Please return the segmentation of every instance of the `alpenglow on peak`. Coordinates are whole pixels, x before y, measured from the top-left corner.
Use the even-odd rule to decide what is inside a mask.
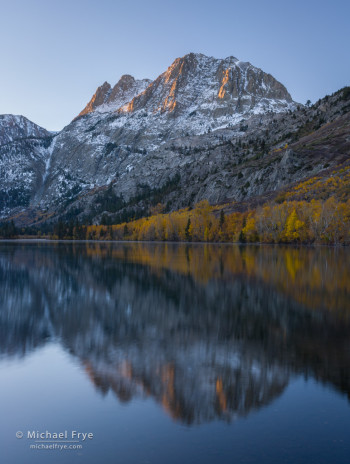
[[[294,108],[294,103],[286,88],[271,75],[254,66],[248,62],[241,61],[233,56],[222,59],[211,57],[198,53],[190,53],[182,57],[175,59],[169,68],[153,81],[148,79],[136,80],[131,75],[123,75],[113,88],[106,82],[98,88],[91,100],[79,116],[94,112],[102,113],[111,112],[118,112],[126,115],[140,111],[153,117],[162,116],[170,116],[173,124],[175,119],[184,129],[197,132],[209,125],[213,128],[237,123],[240,119],[256,114],[262,114],[270,111],[279,112]]]

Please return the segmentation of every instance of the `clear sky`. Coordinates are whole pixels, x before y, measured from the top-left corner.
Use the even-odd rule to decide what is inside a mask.
[[[292,1],[274,0],[175,0],[171,1],[145,0],[29,0],[0,0],[1,71],[0,76],[0,114],[6,113],[21,114],[50,130],[60,130],[84,107],[98,86],[107,80],[113,86],[122,74],[131,74],[138,78],[155,78],[169,66],[175,58],[192,51],[222,58],[232,55],[244,61],[248,61],[270,73],[286,86],[294,100],[305,103],[307,99],[314,101],[350,83],[350,1],[296,0]]]

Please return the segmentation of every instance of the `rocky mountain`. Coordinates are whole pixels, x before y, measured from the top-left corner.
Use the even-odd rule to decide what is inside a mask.
[[[0,146],[2,146],[12,142],[15,142],[20,140],[27,139],[43,138],[48,137],[52,134],[43,128],[33,123],[23,116],[18,116],[9,114],[0,115]]]
[[[115,86],[112,88],[110,84],[106,82],[98,88],[92,98],[86,106],[80,113],[79,117],[94,111],[103,112],[115,111],[133,99],[137,95],[144,91],[151,82],[149,79],[136,80],[130,75],[123,75]]]
[[[23,116],[5,115],[0,115],[0,213],[5,217],[13,212],[13,208],[22,209],[28,207],[31,200],[43,183],[49,149],[50,144],[54,135],[41,127],[33,123]]]
[[[242,119],[243,115],[264,114],[268,111],[282,111],[294,107],[291,97],[285,87],[268,74],[246,62],[242,62],[235,58],[231,57],[221,60],[199,54],[190,53],[182,58],[176,59],[172,65],[143,91],[118,111],[121,117],[117,125],[125,125],[124,121],[130,113],[133,117],[131,122],[135,130],[142,125],[135,116],[139,114],[145,117],[145,112],[156,124],[152,124],[147,130],[149,134],[156,135],[159,129],[171,136],[175,133],[181,135],[186,132],[197,135],[212,129],[235,124]]]
[[[1,180],[1,198],[10,198],[9,188],[25,189],[25,199],[1,201],[1,217],[13,216],[19,224],[29,224],[59,217],[68,218],[77,217],[85,221],[99,222],[103,213],[110,215],[113,222],[124,213],[124,217],[146,214],[151,205],[161,201],[169,210],[190,205],[204,198],[213,203],[248,200],[274,191],[324,169],[325,163],[330,167],[339,164],[341,155],[346,157],[349,149],[346,137],[349,123],[347,101],[341,92],[309,108],[296,104],[284,86],[271,76],[250,64],[233,57],[221,59],[191,53],[175,60],[171,66],[155,80],[137,80],[125,74],[113,88],[107,82],[99,87],[89,103],[73,121],[57,135],[43,134],[40,144],[25,150],[14,142],[7,146],[0,145]],[[322,129],[325,124],[327,136],[332,140],[332,151],[325,149],[321,158],[298,142],[303,136]],[[18,166],[18,158],[36,160],[27,168]],[[335,124],[340,130],[332,130],[326,123]],[[18,175],[12,174],[18,168]]]

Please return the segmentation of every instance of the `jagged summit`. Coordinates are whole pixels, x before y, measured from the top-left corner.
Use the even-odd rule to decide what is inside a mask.
[[[98,88],[88,104],[86,106],[80,113],[79,116],[81,116],[95,111],[102,112],[114,111],[124,105],[134,97],[144,90],[148,86],[151,81],[148,79],[136,80],[133,76],[124,74],[113,88],[111,86],[108,82],[104,82],[104,84]]]
[[[86,106],[79,114],[79,116],[81,116],[89,113],[94,111],[98,107],[104,104],[106,101],[111,91],[111,85],[107,82],[103,82],[105,83],[100,86],[99,86],[89,102]]]
[[[190,53],[181,58],[177,58],[168,69],[149,85],[145,92],[137,96],[121,110],[128,112],[144,109],[154,112],[162,112],[190,113],[199,111],[207,117],[215,118],[250,111],[261,112],[271,109],[279,110],[286,107],[292,103],[292,99],[286,88],[273,77],[247,62],[243,62],[232,56],[224,59],[218,59],[201,54]]]
[[[175,59],[171,66],[153,81],[148,79],[136,80],[130,75],[123,75],[113,88],[106,82],[98,88],[91,100],[79,116],[94,112],[102,113],[119,111],[121,113],[134,113],[141,110],[154,115],[171,115],[172,120],[176,116],[192,117],[190,124],[185,124],[197,131],[215,120],[214,126],[224,126],[234,123],[241,119],[243,114],[260,114],[271,110],[278,112],[293,108],[293,100],[285,87],[272,76],[257,68],[248,62],[241,61],[233,56],[223,59],[219,59],[199,53],[189,53],[184,56]]]
[[[278,183],[287,182],[288,178],[280,173],[277,161],[275,171],[258,167],[267,154],[279,149],[284,134],[292,134],[304,124],[307,117],[292,99],[286,88],[271,75],[256,67],[233,56],[220,59],[197,53],[190,53],[174,60],[172,64],[153,81],[146,79],[138,80],[128,74],[123,74],[115,85],[105,82],[99,87],[80,115],[57,134],[43,132],[15,116],[3,116],[0,122],[0,155],[0,217],[22,213],[27,209],[62,213],[67,208],[77,207],[81,216],[95,210],[99,190],[109,186],[125,203],[134,198],[144,198],[152,191],[166,185],[173,179],[181,179],[181,189],[161,199],[173,208],[195,203],[204,198],[214,203],[233,199],[239,201],[246,196],[260,195],[263,191],[275,188]],[[257,159],[252,172],[242,167],[253,155]],[[278,129],[278,123],[287,130]],[[42,139],[36,141],[36,132]],[[300,175],[296,169],[293,175]]]

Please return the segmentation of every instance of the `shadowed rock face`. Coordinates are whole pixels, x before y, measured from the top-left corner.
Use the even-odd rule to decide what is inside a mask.
[[[350,129],[349,94],[346,88],[308,108],[295,104],[285,87],[270,75],[248,63],[233,57],[222,59],[191,53],[175,60],[169,68],[152,82],[148,79],[138,80],[124,74],[113,88],[105,81],[82,112],[58,134],[49,134],[23,118],[10,116],[0,119],[0,219],[14,216],[18,226],[47,221],[68,220],[74,216],[98,224],[105,213],[113,223],[123,214],[147,213],[158,189],[165,189],[157,200],[174,210],[193,205],[206,198],[211,204],[239,202],[256,206],[274,198],[284,189],[291,189],[299,182],[314,176],[329,178],[334,170],[349,164],[350,144],[348,135]],[[106,212],[100,199],[107,191],[124,200]]]
[[[125,199],[137,194],[138,185],[143,184],[152,189],[162,185],[179,171],[196,170],[196,163],[208,166],[200,160],[182,156],[172,150],[170,141],[183,144],[183,137],[200,137],[195,142],[197,152],[202,152],[202,147],[212,144],[205,134],[216,129],[233,128],[236,135],[240,133],[239,122],[286,112],[295,109],[295,105],[285,87],[268,74],[250,64],[232,57],[218,59],[200,54],[191,53],[177,60],[153,82],[148,79],[138,80],[129,75],[123,75],[114,87],[106,82],[98,88],[90,101],[77,117],[49,142],[45,141],[44,147],[29,147],[26,151],[14,143],[12,121],[0,126],[0,139],[8,140],[12,148],[6,148],[7,163],[0,163],[0,180],[6,182],[11,176],[12,188],[26,191],[26,201],[12,194],[13,201],[0,206],[0,217],[6,217],[29,208],[37,211],[47,210],[54,213],[98,188],[112,184]],[[25,124],[16,124],[17,139],[22,141],[30,133],[45,139],[50,135],[31,123]],[[27,168],[27,163],[18,163],[18,159],[30,157],[35,166]],[[219,198],[222,188],[216,188],[214,181],[215,197]],[[201,194],[196,186],[197,193],[189,192],[190,196]],[[10,188],[6,186],[3,190],[5,197]],[[85,199],[84,204],[90,209],[90,202]],[[11,175],[14,170],[19,171],[17,176]],[[187,201],[179,196],[179,202]],[[207,197],[212,201],[213,193]]]
[[[284,266],[291,273],[295,259],[300,273],[303,266],[306,279],[313,275],[317,266],[320,275],[340,286],[338,292],[348,296],[350,289],[343,287],[343,280],[337,279],[330,250],[307,250],[307,254],[280,254],[281,249],[253,248],[124,245],[32,245],[0,247],[0,352],[2,356],[23,356],[54,339],[79,360],[98,390],[103,394],[113,391],[120,401],[128,401],[137,396],[150,396],[156,399],[174,419],[187,423],[200,423],[215,419],[232,420],[271,402],[282,393],[292,376],[303,374],[331,384],[349,396],[350,379],[345,368],[349,362],[349,318],[339,299],[337,307],[314,308],[312,303],[324,289],[315,285],[310,287],[310,299],[301,304],[278,282]],[[289,279],[304,292],[298,280]]]
[[[23,116],[7,115],[0,115],[0,217],[9,215],[16,208],[27,208],[42,185],[46,166],[46,162],[48,150],[53,138],[53,134],[33,123]]]
[[[23,116],[19,116],[8,114],[0,115],[0,146],[16,141],[27,139],[43,138],[48,137],[53,135],[45,129],[33,123]]]
[[[151,83],[150,79],[136,80],[130,75],[123,75],[114,87],[112,88],[110,84],[106,82],[98,88],[90,101],[84,109],[78,116],[82,116],[95,111],[102,112],[100,113],[114,111],[127,103],[146,88]]]
[[[249,112],[250,109],[260,113],[259,104],[265,107],[265,112],[276,104],[276,109],[288,108],[288,104],[292,102],[292,98],[284,86],[268,74],[246,62],[242,62],[233,57],[218,59],[200,54],[191,53],[181,58],[176,59],[170,67],[153,82],[149,86],[142,94],[137,96],[120,111],[134,112],[140,110],[149,111],[153,113],[174,113],[173,117],[178,117],[182,114],[187,115],[195,111],[194,122],[200,115],[211,118],[229,117],[236,114]],[[260,112],[264,112],[262,107]]]
[[[113,88],[106,82],[98,88],[91,100],[79,116],[85,115],[95,111],[102,112],[115,111],[119,109],[120,113],[134,113],[141,110],[154,115],[159,114],[171,115],[171,123],[177,117],[195,112],[191,121],[192,126],[201,115],[210,120],[206,122],[212,123],[211,119],[225,116],[229,117],[235,114],[246,113],[253,110],[252,114],[265,112],[273,109],[277,110],[290,109],[293,102],[290,95],[284,86],[271,76],[247,62],[243,62],[233,57],[218,59],[200,54],[191,53],[181,58],[177,58],[168,69],[152,82],[150,79],[136,80],[131,75],[123,75]],[[165,120],[159,120],[157,131],[162,130],[162,126],[166,125]],[[183,130],[187,124],[183,119],[180,124]]]
[[[113,88],[106,82],[100,87],[82,113],[57,136],[50,155],[50,164],[42,189],[36,199],[36,206],[50,205],[56,207],[62,204],[63,197],[72,199],[79,193],[112,183],[126,199],[136,194],[138,184],[146,184],[152,189],[163,184],[169,177],[173,177],[180,167],[187,171],[194,160],[188,157],[180,158],[169,149],[168,142],[189,134],[203,136],[208,130],[236,125],[242,120],[265,115],[269,112],[283,112],[296,108],[285,87],[269,75],[248,63],[242,62],[233,57],[222,60],[199,54],[190,54],[177,60],[152,83],[148,79],[136,80],[131,76],[125,74]],[[199,152],[202,142],[207,145],[208,139],[196,142]],[[85,206],[90,203],[85,199]]]

